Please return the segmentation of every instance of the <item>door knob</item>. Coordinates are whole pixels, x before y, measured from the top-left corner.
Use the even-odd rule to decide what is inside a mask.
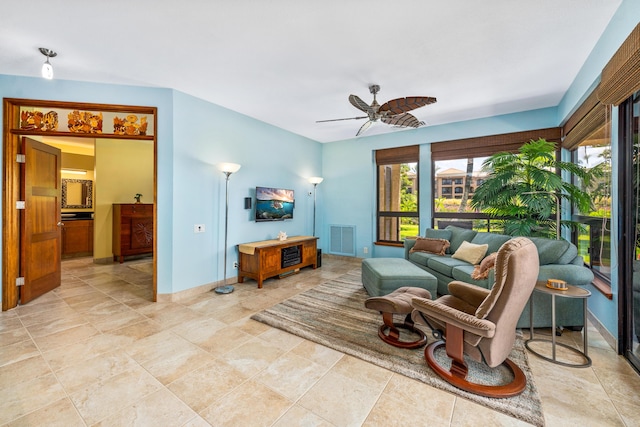
[[[57,226],[60,227],[64,226],[64,223],[63,222],[59,222],[58,221]]]

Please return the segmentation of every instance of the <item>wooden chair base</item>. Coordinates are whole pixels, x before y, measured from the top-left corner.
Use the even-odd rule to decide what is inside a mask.
[[[415,327],[408,314],[407,317],[403,323],[393,323],[393,313],[382,313],[384,324],[379,327],[378,334],[381,339],[385,342],[396,347],[407,349],[413,349],[423,347],[427,342],[427,338],[425,333],[419,329]],[[410,331],[418,335],[418,339],[414,341],[408,342],[400,340],[400,332],[398,328]]]
[[[440,340],[432,343],[425,349],[425,358],[428,365],[442,378],[454,386],[468,392],[488,397],[497,398],[506,398],[516,396],[522,393],[526,387],[526,378],[523,372],[515,363],[506,358],[503,364],[510,369],[515,378],[508,384],[493,386],[473,383],[466,380],[468,369],[466,364],[462,358],[461,362],[454,357],[452,361],[450,370],[447,370],[437,363],[434,352],[439,348],[446,345],[445,341]]]

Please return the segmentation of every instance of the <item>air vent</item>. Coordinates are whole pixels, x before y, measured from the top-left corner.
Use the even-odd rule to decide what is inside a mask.
[[[329,253],[338,255],[355,256],[355,226],[347,225],[330,225],[330,248]]]

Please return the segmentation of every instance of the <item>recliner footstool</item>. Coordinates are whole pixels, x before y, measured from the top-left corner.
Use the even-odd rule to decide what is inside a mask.
[[[388,295],[377,297],[370,297],[365,302],[365,307],[381,312],[383,319],[383,324],[379,327],[378,332],[379,337],[385,342],[396,347],[410,349],[414,349],[424,346],[427,342],[426,333],[415,327],[411,315],[413,309],[412,302],[412,298],[417,297],[427,299],[431,299],[431,293],[427,290],[421,288],[411,287],[402,287]],[[400,339],[400,333],[399,328],[410,331],[419,336],[415,341],[404,341]],[[393,323],[393,314],[406,314],[406,316],[403,323]]]

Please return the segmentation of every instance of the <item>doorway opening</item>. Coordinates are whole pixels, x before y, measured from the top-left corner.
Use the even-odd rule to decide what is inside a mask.
[[[127,106],[106,104],[78,103],[21,99],[4,99],[3,155],[4,175],[3,198],[2,311],[8,310],[19,305],[22,286],[29,285],[29,265],[36,269],[48,263],[61,263],[61,256],[33,258],[26,255],[23,236],[24,212],[29,209],[38,209],[38,200],[31,202],[29,207],[24,203],[25,197],[23,189],[25,166],[19,153],[23,145],[22,138],[27,137],[39,139],[43,137],[70,137],[81,140],[98,139],[112,152],[127,144],[141,146],[148,145],[153,154],[152,166],[153,172],[152,186],[144,194],[144,201],[151,209],[153,225],[157,223],[156,195],[157,191],[157,109],[153,107]],[[49,234],[57,234],[60,241],[62,220],[60,203],[61,193],[60,164],[57,164],[57,189],[51,190],[58,199],[55,222],[59,226],[50,228]],[[153,301],[157,300],[156,252],[157,244],[157,232],[154,226],[150,234],[147,230],[147,238],[151,240],[153,291]],[[110,212],[112,203],[123,203],[129,200],[108,200],[108,191],[103,191],[102,196],[107,195],[107,200],[102,199],[101,206]],[[69,114],[69,131],[62,130]],[[84,126],[78,126],[84,117],[91,117]],[[46,224],[52,225],[53,220],[48,217]],[[102,221],[112,221],[103,215]],[[139,191],[131,187],[137,197]],[[60,242],[55,250],[62,250]],[[72,115],[75,121],[73,128],[71,122]],[[101,175],[105,180],[109,173]],[[103,260],[112,261],[103,255]],[[113,120],[113,130],[109,127]],[[131,194],[131,204],[135,195]],[[103,118],[105,126],[102,132]],[[57,123],[59,115],[61,124]],[[94,212],[99,215],[98,208]]]

